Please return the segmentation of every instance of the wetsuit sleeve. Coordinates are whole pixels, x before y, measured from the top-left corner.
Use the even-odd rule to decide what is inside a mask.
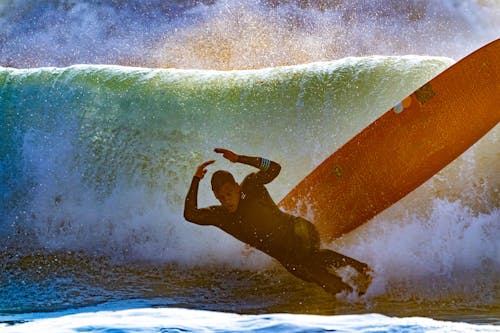
[[[197,199],[200,178],[195,176],[192,180],[191,185],[188,192],[185,200],[184,213],[184,218],[188,221],[196,224],[203,225],[217,225],[224,218],[216,206],[205,208],[198,208]]]
[[[260,169],[260,171],[256,173],[251,175],[252,181],[258,183],[262,184],[266,184],[270,182],[276,178],[280,172],[281,166],[276,162],[260,157],[252,157],[240,155],[237,162],[253,166]]]

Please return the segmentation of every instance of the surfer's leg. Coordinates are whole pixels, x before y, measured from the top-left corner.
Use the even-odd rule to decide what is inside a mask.
[[[352,292],[352,287],[342,281],[342,279],[333,272],[329,272],[326,265],[323,264],[321,260],[318,260],[320,241],[319,235],[316,229],[312,223],[300,217],[294,217],[294,249],[291,250],[292,257],[290,260],[295,264],[283,264],[289,272],[305,281],[314,283],[322,287],[324,290],[333,295],[343,291]]]
[[[351,292],[353,291],[352,287],[342,281],[340,277],[332,273],[328,272],[325,268],[318,265],[310,265],[288,264],[284,264],[284,266],[290,273],[299,278],[307,282],[311,282],[317,284],[330,294],[335,295],[343,291]]]
[[[293,275],[307,282],[314,282],[314,279],[310,272],[300,265],[296,264],[286,263],[282,263],[283,266]]]
[[[370,269],[368,265],[364,263],[347,256],[346,256],[334,251],[326,249],[321,249],[318,253],[320,257],[323,264],[327,266],[332,266],[336,268],[340,268],[346,266],[351,266],[361,273],[367,273]]]
[[[320,249],[320,238],[316,229],[312,223],[300,217],[295,217],[294,220],[295,245],[294,257],[298,259],[302,262],[308,258],[313,257],[318,259],[318,255],[323,266],[338,268],[346,266],[351,266],[357,270],[358,272],[364,274],[371,270],[368,265],[352,258],[327,249]]]
[[[350,293],[354,290],[352,287],[342,281],[340,277],[327,271],[324,267],[317,267],[312,273],[315,279],[314,282],[320,286],[326,291],[333,295],[335,295],[340,292],[345,291]]]

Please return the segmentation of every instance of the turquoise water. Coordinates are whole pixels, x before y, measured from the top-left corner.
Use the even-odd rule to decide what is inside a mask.
[[[251,1],[240,6],[232,1],[182,7],[181,2],[133,2],[135,10],[102,0],[99,4],[15,1],[0,6],[0,88],[0,332],[180,332],[185,331],[344,332],[500,332],[500,198],[499,129],[498,125],[463,155],[415,191],[356,231],[324,246],[367,262],[374,270],[373,282],[364,297],[346,293],[333,297],[316,286],[294,278],[270,258],[214,228],[188,224],[182,217],[184,197],[197,164],[216,157],[212,148],[222,146],[243,154],[263,156],[280,162],[283,172],[267,188],[277,202],[320,162],[392,106],[470,51],[498,35],[497,4],[470,0],[447,3],[434,1],[414,3],[355,1],[337,6],[292,4],[274,7]],[[220,168],[231,170],[239,181],[253,168],[218,160],[210,172]],[[217,203],[206,180],[200,186],[200,206]],[[23,45],[33,46],[23,53]],[[173,66],[185,69],[154,67]]]

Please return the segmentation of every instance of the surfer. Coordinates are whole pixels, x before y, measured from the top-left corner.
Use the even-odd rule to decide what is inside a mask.
[[[346,266],[350,266],[357,270],[361,281],[359,289],[360,294],[365,292],[370,280],[368,265],[336,252],[326,249],[320,249],[320,241],[318,232],[312,223],[302,218],[281,211],[271,197],[264,185],[270,183],[279,173],[282,167],[277,163],[261,157],[254,157],[239,155],[227,149],[218,148],[214,150],[232,163],[240,163],[255,167],[261,170],[250,174],[239,185],[235,180],[232,174],[223,170],[216,171],[211,178],[211,187],[216,197],[222,204],[205,208],[198,208],[197,197],[200,180],[204,177],[207,171],[207,167],[215,162],[214,160],[207,161],[199,165],[194,175],[185,201],[184,216],[186,220],[199,225],[209,225],[216,226],[243,242],[267,254],[276,259],[293,275],[308,282],[316,283],[328,292],[334,295],[342,291],[352,292],[352,287],[344,282],[336,273],[336,269]]]

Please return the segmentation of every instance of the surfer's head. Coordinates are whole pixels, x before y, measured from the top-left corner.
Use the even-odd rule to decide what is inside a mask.
[[[233,176],[230,172],[222,170],[218,170],[212,175],[211,182],[212,189],[217,199],[221,202],[222,206],[230,212],[235,212],[238,207],[240,196],[240,186],[235,180]]]

